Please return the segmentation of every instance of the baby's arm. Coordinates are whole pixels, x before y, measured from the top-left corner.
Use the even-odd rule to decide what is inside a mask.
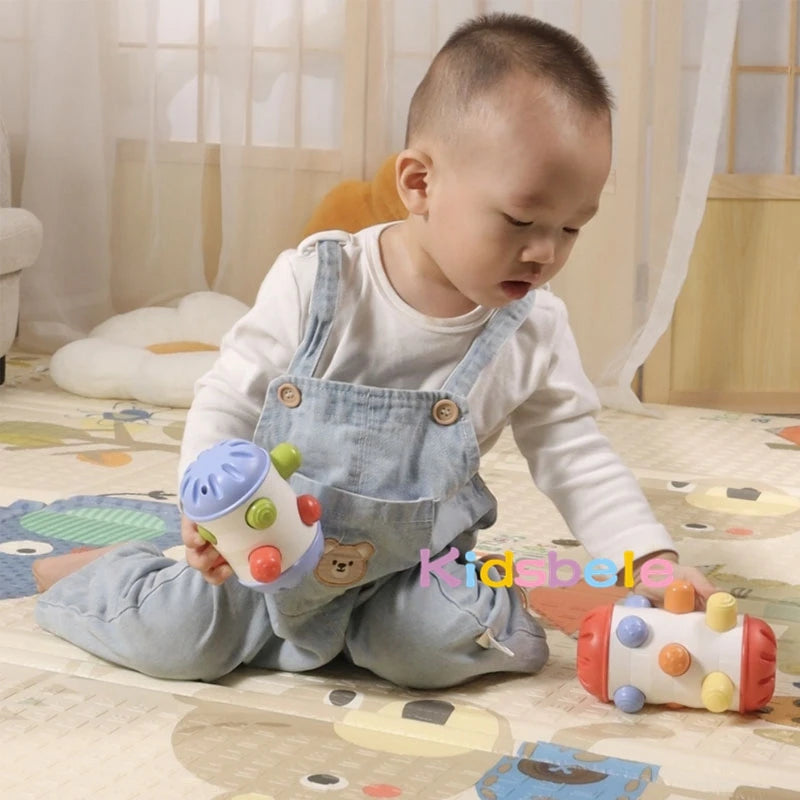
[[[706,599],[716,589],[698,569],[680,564],[676,547],[668,532],[656,519],[637,481],[598,430],[592,415],[564,421],[553,426],[558,430],[548,430],[551,426],[532,428],[518,422],[513,431],[522,452],[526,456],[534,482],[554,502],[571,531],[593,558],[609,558],[619,570],[619,585],[624,584],[624,552],[632,551],[634,591],[645,596],[659,606],[663,603],[664,590],[642,584],[639,572],[641,566],[650,559],[659,558],[673,562],[673,578],[687,580],[695,587],[697,608],[704,609]]]
[[[610,559],[619,571],[621,584],[625,551],[633,552],[635,590],[660,604],[664,591],[642,586],[637,568],[654,556],[674,562],[674,577],[687,580],[695,586],[698,606],[702,607],[713,588],[699,570],[679,564],[676,547],[667,530],[656,519],[636,479],[598,429],[594,416],[600,405],[595,390],[583,371],[577,349],[562,306],[556,305],[561,312],[552,327],[550,370],[542,385],[511,416],[512,428],[518,447],[527,460],[534,482],[555,504],[573,534],[593,557]]]
[[[202,451],[226,439],[240,438],[251,440],[259,421],[269,381],[286,371],[299,342],[302,314],[300,297],[292,266],[292,251],[288,251],[279,257],[263,282],[254,305],[222,339],[219,356],[211,370],[198,380],[192,405],[188,412],[182,442],[178,473],[179,485],[186,468]],[[233,571],[214,547],[200,537],[195,524],[182,515],[182,539],[186,548],[186,563],[202,572],[208,582],[216,585],[229,578]]]

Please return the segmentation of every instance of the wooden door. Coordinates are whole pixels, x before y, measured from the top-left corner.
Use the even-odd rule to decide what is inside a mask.
[[[702,225],[695,244],[687,280],[676,307],[672,325],[644,367],[643,400],[761,413],[800,413],[800,170],[800,96],[798,41],[798,0],[743,1],[732,67],[728,118]]]

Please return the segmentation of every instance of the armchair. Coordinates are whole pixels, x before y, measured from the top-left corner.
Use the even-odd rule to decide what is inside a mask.
[[[0,385],[5,381],[5,357],[17,333],[21,271],[34,263],[40,252],[43,234],[41,222],[30,212],[20,208],[11,208],[11,183],[9,139],[5,128],[0,118]]]

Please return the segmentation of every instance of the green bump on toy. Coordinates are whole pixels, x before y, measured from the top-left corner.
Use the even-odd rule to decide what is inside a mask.
[[[217,540],[215,536],[209,531],[198,524],[197,529],[198,534],[206,541],[213,545],[217,545]]]
[[[281,477],[286,481],[301,465],[301,456],[298,450],[289,443],[285,442],[279,444],[270,451],[270,459]]]
[[[266,498],[259,498],[250,505],[245,515],[245,520],[248,526],[254,529],[261,530],[268,528],[274,523],[277,517],[277,510],[273,502]]]

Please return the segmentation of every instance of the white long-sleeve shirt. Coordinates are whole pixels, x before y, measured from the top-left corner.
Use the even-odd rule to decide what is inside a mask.
[[[253,438],[270,381],[285,372],[304,334],[317,265],[315,242],[322,238],[338,238],[344,242],[338,311],[315,377],[356,384],[406,389],[439,390],[493,312],[481,306],[456,318],[432,318],[410,307],[394,291],[383,268],[378,241],[383,226],[373,226],[353,235],[334,231],[309,237],[296,249],[281,253],[260,287],[254,306],[222,339],[220,355],[212,369],[197,382],[194,401],[186,419],[178,476],[201,451],[225,438]],[[625,549],[633,551],[636,558],[655,551],[675,548],[668,533],[655,519],[637,483],[597,427],[594,416],[599,408],[598,397],[582,368],[563,302],[547,290],[538,290],[530,314],[478,378],[467,398],[482,455],[490,450],[508,423],[536,485],[554,502],[571,531],[593,557],[610,558],[620,569]]]

